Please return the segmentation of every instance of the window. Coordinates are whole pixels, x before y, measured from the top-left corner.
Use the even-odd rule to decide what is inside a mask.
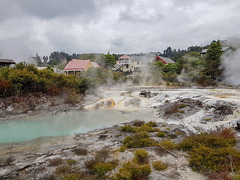
[[[126,66],[127,70],[129,66],[128,67],[128,63]]]

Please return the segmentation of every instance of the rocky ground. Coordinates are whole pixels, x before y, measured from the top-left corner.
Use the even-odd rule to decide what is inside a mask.
[[[57,96],[51,96],[41,93],[30,93],[25,95],[17,97],[14,97],[0,98],[0,120],[7,120],[15,118],[37,115],[55,114],[61,112],[66,112],[72,110],[78,110],[82,109],[81,101],[82,97],[83,96],[79,95],[76,98],[76,102],[68,102],[68,95],[64,94]]]
[[[119,167],[125,162],[132,160],[134,156],[133,153],[137,148],[133,148],[127,149],[123,152],[118,151],[125,137],[132,134],[120,131],[120,126],[114,126],[114,127],[97,130],[83,134],[78,134],[73,137],[65,137],[64,142],[72,142],[64,147],[59,147],[55,149],[42,150],[41,152],[21,152],[17,146],[13,147],[4,147],[9,149],[8,151],[9,157],[2,160],[0,173],[0,179],[47,179],[53,176],[57,177],[56,169],[66,163],[69,159],[77,162],[75,166],[83,171],[87,171],[84,163],[92,159],[93,159],[98,151],[109,152],[109,156],[105,158],[108,160],[118,159],[120,165],[114,170],[108,173],[113,174],[117,172]],[[187,154],[180,151],[164,152],[157,147],[148,147],[143,148],[149,152],[149,161],[150,165],[153,161],[160,160],[168,165],[168,169],[164,171],[157,171],[152,168],[152,172],[149,177],[151,179],[186,179],[204,179],[204,176],[196,172],[193,172],[189,166],[188,168]],[[185,135],[177,135],[176,132],[179,132],[179,127],[169,127],[162,123],[158,123],[158,127],[163,131],[172,135],[172,141],[178,143]],[[157,142],[170,137],[161,138],[156,136],[156,133],[151,133],[151,135]],[[177,138],[174,136],[180,136]],[[131,125],[135,122],[132,122]]]
[[[229,127],[235,130],[238,143],[236,147],[240,148],[240,133],[236,127],[240,117],[240,91],[237,89],[183,89],[161,90],[154,88],[141,87],[133,89],[121,90],[106,89],[102,90],[98,96],[86,96],[81,107],[88,110],[96,108],[115,108],[120,110],[125,107],[130,108],[147,107],[155,109],[157,128],[169,136],[158,137],[156,132],[151,132],[150,135],[155,141],[160,142],[164,140],[170,140],[175,143],[179,143],[183,138],[191,134],[214,131]],[[125,137],[132,134],[128,132],[122,132],[120,127],[125,125],[121,124],[113,127],[96,130],[86,133],[72,136],[44,139],[40,146],[32,142],[0,146],[1,153],[0,164],[0,179],[60,179],[59,172],[60,167],[67,164],[71,161],[76,162],[71,170],[82,169],[80,170],[87,173],[86,162],[94,159],[100,150],[106,160],[118,159],[118,163],[117,167],[106,174],[110,176],[116,173],[122,164],[133,159],[136,148],[128,148],[123,152],[119,150]],[[194,179],[198,180],[207,179],[207,177],[194,171],[189,167],[188,156],[185,152],[175,150],[169,151],[165,151],[157,146],[141,148],[149,152],[149,161],[152,171],[148,179],[160,179],[164,180],[171,179],[187,180]],[[152,162],[159,160],[167,164],[168,168],[163,171],[157,171],[152,166]],[[43,102],[39,102],[39,105],[50,102],[46,97],[40,97]],[[4,112],[9,111],[9,106],[6,106]],[[135,124],[132,121],[130,125]],[[104,156],[104,153],[109,155]]]

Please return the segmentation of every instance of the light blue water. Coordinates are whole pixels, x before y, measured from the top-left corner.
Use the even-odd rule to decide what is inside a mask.
[[[53,136],[57,136],[70,135],[76,133],[83,133],[94,129],[101,128],[118,124],[123,122],[130,121],[136,119],[140,119],[145,120],[153,118],[153,111],[150,109],[142,109],[138,111],[121,111],[111,109],[107,110],[93,110],[88,112],[80,111],[54,115],[41,117],[30,117],[24,118],[5,121],[0,121],[0,143],[9,143],[22,142],[32,140],[40,137]]]

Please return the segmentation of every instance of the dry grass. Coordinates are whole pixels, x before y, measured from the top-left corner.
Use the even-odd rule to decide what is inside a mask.
[[[62,162],[62,158],[55,158],[50,160],[49,161],[49,166],[58,166],[58,165],[62,164],[63,160]]]
[[[83,148],[76,148],[71,151],[73,152],[77,155],[79,155],[86,156],[88,152],[87,149]]]

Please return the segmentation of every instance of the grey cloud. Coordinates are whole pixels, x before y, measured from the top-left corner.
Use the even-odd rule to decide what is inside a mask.
[[[140,23],[145,23],[149,24],[154,23],[158,23],[163,17],[163,15],[159,14],[154,14],[150,16],[144,17],[142,17],[136,14],[132,14],[129,12],[125,12],[127,11],[123,12],[120,15],[119,21],[127,21],[135,23],[139,22]]]
[[[87,17],[91,17],[97,13],[95,12],[98,12],[95,1],[89,0],[56,0],[3,0],[3,4],[1,4],[1,8],[0,9],[4,12],[3,14],[2,12],[3,18],[6,13],[6,18],[12,16],[12,14],[15,14],[14,10],[17,10],[17,13],[22,15],[29,16],[33,16],[39,18],[48,19],[60,17],[65,16],[73,16],[82,15]]]
[[[111,40],[111,44],[112,46],[117,48],[121,48],[125,45],[125,41],[124,38],[118,37],[116,38],[115,38]]]
[[[238,8],[240,5],[240,0],[210,0],[206,2],[198,0],[143,0],[82,0],[1,0],[0,9],[0,55],[6,58],[14,57],[18,57],[33,55],[38,51],[40,55],[48,55],[54,50],[64,51],[68,53],[97,52],[131,53],[138,52],[163,51],[167,46],[184,49],[192,45],[205,45],[215,39],[224,39],[233,36],[239,37],[240,21],[237,20],[240,15]]]
[[[17,15],[17,17],[21,16],[21,10],[17,4],[17,3],[11,0],[2,0],[0,4],[0,22],[2,22],[16,17]]]
[[[40,42],[35,40],[33,40],[26,34],[22,34],[24,35],[19,36],[16,38],[12,38],[5,40],[1,41],[0,46],[0,58],[11,58],[15,60],[16,62],[23,61],[28,61],[28,59],[38,51],[35,50],[39,47],[43,46],[44,45]],[[31,45],[31,46],[29,45],[30,43]]]

